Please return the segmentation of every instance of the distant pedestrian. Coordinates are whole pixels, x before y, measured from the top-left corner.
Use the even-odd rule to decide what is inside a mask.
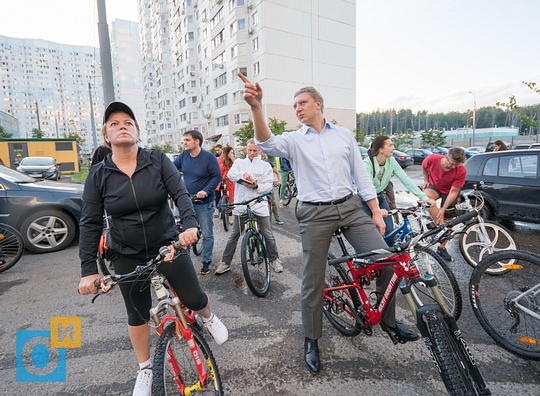
[[[282,182],[280,173],[274,163],[269,158],[265,153],[261,153],[261,160],[268,162],[272,166],[273,176],[273,186],[271,195],[269,196],[271,208],[273,214],[275,219],[275,223],[279,225],[283,225],[284,224],[282,220],[280,220],[278,209],[276,202],[274,191],[274,187],[278,187],[278,192]]]
[[[509,149],[505,143],[501,140],[496,140],[494,143],[494,151],[502,151],[509,150]]]
[[[279,199],[280,197],[279,206],[281,208],[283,208],[284,202],[283,203],[284,196],[286,189],[287,184],[289,180],[289,174],[292,170],[289,160],[283,157],[279,158],[280,163],[280,167],[281,185],[279,191]]]
[[[112,150],[104,145],[100,145],[95,151],[92,157],[90,168],[91,167],[102,161],[108,154],[112,153]]]

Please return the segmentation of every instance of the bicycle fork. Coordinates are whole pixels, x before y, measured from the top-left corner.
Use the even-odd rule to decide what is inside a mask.
[[[164,287],[161,277],[156,274],[150,277],[151,283],[158,298],[159,302],[156,307],[151,308],[150,313],[155,325],[155,330],[159,337],[163,331],[166,323],[173,320],[176,324],[175,329],[177,338],[186,340],[199,374],[199,381],[191,386],[183,382],[181,370],[172,347],[169,345],[167,351],[169,365],[174,377],[175,382],[181,394],[185,395],[189,395],[194,391],[198,391],[203,390],[209,375],[203,364],[202,357],[195,341],[192,330],[189,325],[186,319],[185,313],[181,306],[180,299],[176,296],[171,296],[170,292]],[[176,315],[168,315],[160,319],[159,313],[166,306],[172,307]]]
[[[455,319],[446,303],[444,298],[433,275],[429,274],[423,279],[419,277],[417,281],[423,281],[431,290],[436,301],[435,303],[418,306],[411,293],[411,283],[404,279],[400,285],[400,289],[404,296],[411,311],[416,318],[416,325],[422,336],[424,342],[437,369],[441,374],[442,370],[433,352],[433,346],[432,337],[424,320],[425,315],[429,312],[436,311],[440,312],[443,320],[449,330],[448,335],[452,338],[453,344],[457,349],[459,354],[462,365],[468,370],[471,376],[480,389],[482,395],[491,395],[476,364],[476,362],[459,328]]]

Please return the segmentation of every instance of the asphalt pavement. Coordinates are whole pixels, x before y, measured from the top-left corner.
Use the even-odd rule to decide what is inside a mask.
[[[228,235],[217,221],[213,266],[210,275],[199,277],[210,298],[214,309],[229,329],[230,339],[223,347],[209,341],[217,361],[227,395],[426,395],[445,395],[446,391],[423,343],[416,342],[395,346],[377,326],[372,337],[361,335],[351,338],[342,336],[324,319],[324,335],[319,343],[321,351],[322,371],[317,375],[310,374],[303,363],[303,337],[300,312],[301,247],[293,203],[280,211],[284,226],[274,225],[279,251],[285,270],[280,274],[272,274],[271,290],[265,299],[253,296],[245,284],[238,255],[233,260],[231,272],[215,277],[213,271],[222,254]],[[138,367],[127,336],[125,312],[119,291],[100,297],[92,305],[90,296],[79,296],[76,291],[80,273],[77,243],[62,251],[41,255],[26,253],[17,265],[0,275],[0,395],[131,395]],[[464,310],[459,324],[493,395],[540,395],[540,364],[521,359],[498,347],[483,330],[474,317],[466,293],[468,279],[472,270],[460,256],[456,241],[450,241],[449,250],[457,259],[451,264],[464,293]],[[52,323],[74,323],[63,334],[79,333],[81,346],[62,350],[53,348],[39,331],[49,332]],[[46,350],[51,358],[43,368],[32,363],[32,351]],[[398,296],[397,317],[412,325],[411,316],[402,298]],[[537,250],[540,238],[533,227],[533,237]],[[406,172],[416,176],[420,166],[414,166]],[[58,382],[25,382],[47,378]],[[202,264],[196,256],[193,261],[198,270]],[[17,369],[17,346],[22,358]],[[81,319],[80,333],[73,317]],[[53,337],[69,341],[76,338],[56,337],[54,328]]]

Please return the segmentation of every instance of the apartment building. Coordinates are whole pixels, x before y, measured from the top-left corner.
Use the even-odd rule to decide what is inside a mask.
[[[236,146],[233,134],[250,119],[249,109],[243,100],[243,84],[236,74],[241,73],[263,87],[266,116],[286,120],[288,129],[296,128],[299,124],[291,106],[294,92],[301,87],[311,85],[316,87],[325,98],[325,117],[353,130],[356,124],[355,97],[356,76],[355,0],[171,0],[138,0],[140,33],[143,49],[143,72],[148,139],[153,144],[170,144],[176,148],[181,142],[183,132],[190,129],[202,131],[207,149],[218,142]]]

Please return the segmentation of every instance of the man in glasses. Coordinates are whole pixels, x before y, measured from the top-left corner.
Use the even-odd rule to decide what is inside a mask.
[[[447,155],[435,154],[428,155],[422,164],[422,168],[424,183],[422,186],[428,198],[436,200],[441,198],[441,208],[431,207],[428,211],[437,224],[441,224],[445,221],[445,217],[452,217],[452,210],[466,179],[466,168],[462,165],[466,159],[465,151],[459,147],[449,148]],[[445,260],[451,261],[452,258],[445,248],[447,240],[439,245],[437,252]]]

